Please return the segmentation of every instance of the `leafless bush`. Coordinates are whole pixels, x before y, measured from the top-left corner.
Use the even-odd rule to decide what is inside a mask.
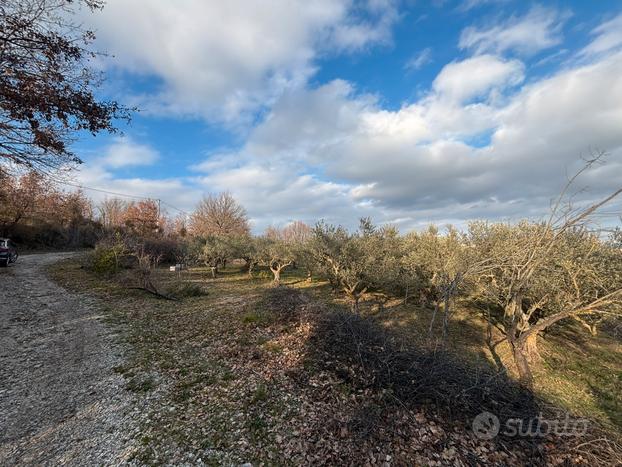
[[[177,281],[167,286],[167,291],[170,295],[178,298],[197,297],[204,296],[208,295],[208,292],[203,284],[198,283],[194,282],[184,281]]]
[[[138,259],[138,272],[137,276],[139,284],[139,287],[143,288],[149,291],[158,292],[152,281],[152,273],[157,267],[160,261],[161,256],[155,256],[147,252],[143,245],[137,248],[132,254]]]

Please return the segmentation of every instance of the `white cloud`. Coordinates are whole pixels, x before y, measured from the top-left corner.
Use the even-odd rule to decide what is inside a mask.
[[[403,229],[416,227],[431,221],[460,223],[473,218],[517,218],[542,216],[565,180],[566,172],[573,172],[580,164],[580,157],[592,148],[604,149],[611,154],[609,163],[582,180],[592,190],[583,194],[588,198],[601,195],[618,186],[622,171],[622,55],[614,55],[590,65],[564,70],[553,76],[529,84],[513,95],[494,97],[511,76],[522,76],[515,72],[496,73],[497,77],[469,87],[464,91],[452,85],[437,86],[420,100],[395,111],[385,110],[372,98],[355,94],[345,82],[337,82],[312,90],[296,91],[282,97],[266,120],[254,131],[243,149],[218,161],[200,181],[211,189],[229,189],[247,206],[252,216],[267,225],[301,217],[309,221],[324,217],[353,227],[360,215],[370,215],[379,222],[397,221]],[[463,97],[481,93],[481,102],[466,104],[447,99],[446,95]]]
[[[450,63],[444,67],[434,81],[433,86],[436,91],[443,96],[459,102],[486,94],[492,89],[520,84],[524,78],[524,66],[519,60],[505,60],[489,55],[481,55],[458,62]]]
[[[356,207],[349,194],[349,185],[320,180],[309,174],[298,174],[286,165],[249,163],[245,166],[215,173],[198,178],[197,183],[210,191],[231,191],[239,202],[249,211],[254,231],[260,232],[270,225],[284,225],[294,220],[301,220],[312,225],[321,218],[337,223],[350,218],[358,218],[366,215],[368,211]]]
[[[120,178],[106,168],[99,165],[86,163],[74,173],[75,182],[88,188],[83,191],[97,204],[104,199],[117,197],[129,201],[136,201],[145,197],[162,200],[162,211],[167,212],[174,217],[180,213],[168,205],[190,212],[202,196],[203,190],[191,184],[185,178],[173,178],[151,179],[136,177]]]
[[[349,50],[359,50],[365,47],[371,43],[384,44],[390,43],[391,39],[391,31],[392,27],[399,18],[395,0],[367,0],[366,4],[363,8],[367,14],[371,14],[374,18],[373,20],[363,19],[355,15],[351,15],[340,24],[335,27],[334,31],[330,34],[333,48],[336,45],[338,49]]]
[[[585,56],[590,56],[600,54],[614,50],[619,50],[622,46],[622,14],[620,14],[612,19],[603,23],[593,30],[592,33],[596,37],[592,42],[581,51],[580,55]]]
[[[271,225],[283,225],[296,218],[312,223],[321,218],[353,227],[360,216],[371,216],[379,222],[395,222],[404,230],[431,222],[460,224],[470,218],[517,218],[542,216],[569,174],[581,165],[579,157],[593,148],[609,151],[609,163],[581,180],[592,188],[582,196],[592,199],[619,186],[622,173],[622,53],[617,52],[615,18],[594,30],[595,40],[579,55],[591,57],[589,64],[573,62],[551,76],[525,82],[525,65],[519,60],[505,59],[484,51],[528,53],[559,40],[564,15],[537,8],[522,18],[514,18],[499,27],[500,37],[495,39],[486,30],[472,30],[479,35],[465,47],[476,52],[475,56],[445,65],[423,97],[396,110],[386,110],[377,96],[358,93],[354,84],[339,80],[309,89],[304,70],[299,85],[293,85],[287,74],[308,69],[319,51],[316,40],[293,32],[266,32],[274,40],[291,40],[297,44],[292,50],[308,50],[303,60],[291,51],[283,51],[281,65],[272,67],[278,60],[256,57],[256,66],[228,67],[226,58],[195,56],[200,63],[193,73],[215,63],[224,65],[213,73],[224,78],[233,72],[234,83],[191,78],[187,73],[166,75],[167,92],[176,93],[184,112],[195,107],[204,116],[238,101],[243,107],[269,93],[270,107],[239,150],[220,151],[192,167],[193,176],[156,180],[115,178],[113,169],[127,165],[149,164],[158,158],[154,150],[130,140],[118,140],[80,174],[82,184],[122,192],[158,197],[189,211],[204,192],[229,191],[248,209],[256,233]],[[326,13],[311,30],[336,39],[337,29],[344,26],[343,35],[356,16],[341,3],[312,4]],[[175,53],[171,49],[140,68],[145,73],[167,68],[160,61]],[[365,5],[367,13],[375,14],[388,4],[380,0],[369,0]],[[334,46],[356,48],[356,34]],[[199,95],[191,105],[183,101],[185,93]],[[237,48],[232,44],[225,46],[212,36],[213,47]],[[206,109],[201,108],[211,98],[218,104]],[[188,57],[177,57],[179,64],[188,63]],[[252,41],[257,33],[252,31],[247,39]],[[557,21],[543,21],[548,14]]]
[[[137,143],[131,139],[126,137],[115,138],[113,143],[106,148],[105,155],[101,158],[100,163],[111,168],[117,168],[135,166],[144,166],[151,165],[159,159],[159,153],[154,149],[147,145]]]
[[[508,51],[512,51],[525,55],[530,55],[562,43],[562,26],[568,18],[568,14],[552,9],[548,9],[538,6],[533,8],[523,17],[513,16],[509,19],[501,23],[482,28],[468,27],[463,30],[460,37],[459,46],[463,49],[468,49],[477,53],[493,53],[500,54]]]
[[[465,0],[459,5],[458,9],[465,12],[485,5],[499,3],[506,3],[510,0]]]
[[[231,0],[223,1],[181,0],[173,2],[165,0],[109,0],[102,12],[85,18],[97,31],[99,46],[115,55],[110,65],[134,74],[155,77],[157,84],[153,90],[135,98],[137,103],[151,112],[199,116],[218,121],[232,122],[260,107],[269,106],[284,90],[303,86],[314,71],[314,60],[321,54],[359,50],[373,44],[390,42],[391,26],[399,18],[393,0],[369,0],[363,3],[350,0],[319,0],[311,2],[292,2],[288,0]]]
[[[432,53],[432,48],[425,48],[416,54],[407,61],[404,67],[407,71],[412,71],[417,70],[421,68],[432,61],[431,57]]]

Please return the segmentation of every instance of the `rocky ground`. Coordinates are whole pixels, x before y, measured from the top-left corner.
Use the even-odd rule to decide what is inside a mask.
[[[136,429],[133,394],[124,390],[125,379],[113,370],[123,362],[123,350],[110,327],[102,322],[98,302],[93,298],[69,292],[50,281],[45,274],[46,267],[72,254],[67,253],[48,253],[20,257],[18,262],[0,270],[0,280],[2,296],[0,307],[0,465],[112,465],[126,462],[132,456],[132,434]]]

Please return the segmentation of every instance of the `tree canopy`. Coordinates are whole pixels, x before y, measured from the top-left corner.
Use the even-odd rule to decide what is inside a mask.
[[[0,129],[0,172],[10,172],[19,166],[44,172],[81,163],[81,159],[71,151],[70,145],[81,130],[93,134],[103,131],[115,132],[114,119],[129,119],[131,111],[114,101],[99,100],[95,95],[95,90],[101,82],[101,75],[95,71],[88,61],[97,54],[90,47],[95,36],[72,21],[75,9],[81,5],[92,10],[100,9],[104,4],[96,0],[22,0],[1,3],[0,12]]]

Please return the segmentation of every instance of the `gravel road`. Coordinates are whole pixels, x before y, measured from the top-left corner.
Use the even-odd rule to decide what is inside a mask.
[[[122,350],[109,326],[102,323],[96,299],[66,291],[45,277],[45,267],[72,254],[68,253],[47,253],[20,257],[18,262],[0,271],[0,465],[116,465],[126,463],[132,452],[130,434],[136,430],[132,419],[133,405],[131,393],[125,390],[123,377],[112,370],[123,361]]]

